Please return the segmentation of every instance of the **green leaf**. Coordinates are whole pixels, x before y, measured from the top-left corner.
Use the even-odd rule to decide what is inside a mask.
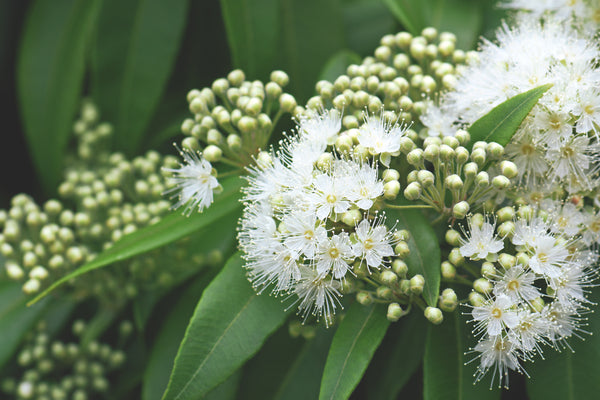
[[[322,332],[318,332],[315,338],[306,343],[282,380],[277,392],[273,398],[275,400],[301,400],[318,398],[320,387],[320,382],[333,336],[333,329]]]
[[[115,128],[115,137],[118,148],[133,154],[140,146],[143,133],[158,105],[174,65],[185,26],[189,0],[176,0],[167,2],[160,0],[132,0],[124,2],[119,0],[105,0],[100,13],[94,45],[91,80],[92,84],[92,96],[97,103],[104,119],[111,122]]]
[[[391,210],[387,212],[390,225],[396,218],[398,221],[397,229],[407,229],[410,233],[410,238],[408,241],[410,252],[405,261],[408,267],[410,275],[421,274],[425,280],[425,284],[423,292],[423,297],[429,306],[435,307],[439,296],[441,259],[440,246],[438,242],[436,234],[426,217],[418,210]]]
[[[338,0],[281,0],[281,12],[283,48],[281,50],[284,58],[283,69],[290,75],[290,83],[286,90],[294,94],[299,103],[305,102],[314,92],[314,86],[324,65],[332,54],[346,47],[341,7]]]
[[[236,394],[238,390],[242,374],[240,369],[233,373],[233,374],[220,384],[209,392],[203,397],[203,400],[232,400],[236,399]]]
[[[355,302],[350,307],[347,313],[336,331],[327,359],[321,383],[319,400],[332,399],[347,399],[360,381],[372,357],[384,336],[390,323],[386,317],[386,308],[381,305],[374,305],[367,307]]]
[[[477,141],[496,142],[504,146],[509,142],[531,110],[542,96],[553,84],[547,84],[535,88],[510,98],[492,109],[491,111],[473,123],[468,130],[471,136],[471,145]]]
[[[182,215],[180,211],[176,211],[163,218],[157,223],[124,236],[111,247],[97,256],[94,260],[82,266],[54,283],[43,292],[27,304],[31,305],[38,301],[59,286],[68,281],[90,271],[124,260],[162,246],[182,238],[210,225],[222,217],[240,209],[241,205],[239,199],[240,189],[244,181],[239,177],[232,177],[222,180],[223,192],[216,196],[213,204],[201,213],[194,213],[189,217]]]
[[[394,17],[389,11],[385,4],[380,0],[347,0],[342,2],[345,33],[348,48],[353,51],[361,55],[368,55],[372,54],[374,49],[379,46],[381,38],[385,35],[397,30],[396,22]]]
[[[483,29],[483,7],[485,2],[478,0],[436,0],[431,7],[425,7],[426,15],[425,20],[426,26],[432,26],[438,29],[439,32],[446,31],[454,33],[457,39],[456,48],[467,50],[474,49],[480,35]]]
[[[205,290],[196,308],[179,349],[164,399],[193,399],[200,398],[223,381],[259,350],[266,338],[284,322],[288,314],[279,300],[266,294],[257,295],[246,278],[240,253],[236,253],[227,263],[222,271]]]
[[[228,40],[234,67],[243,69],[249,77],[260,79],[267,79],[271,70],[274,68],[279,51],[277,46],[279,38],[279,0],[255,0],[251,1],[243,0],[220,0]]]
[[[526,363],[524,367],[531,377],[527,382],[527,392],[531,400],[559,400],[592,399],[597,397],[600,392],[600,362],[600,312],[596,311],[587,315],[589,324],[584,330],[594,333],[590,335],[582,334],[584,341],[576,337],[570,338],[568,343],[573,348],[573,352],[566,348],[560,353],[551,348],[545,348],[543,360],[538,358],[532,363]],[[590,298],[596,305],[600,299],[597,287]]]
[[[423,0],[419,1],[409,0],[382,0],[384,2],[392,13],[398,20],[402,24],[404,28],[414,35],[419,35],[424,27],[426,27],[426,23],[425,10],[432,6],[430,0]]]
[[[142,387],[142,400],[160,400],[167,386],[169,377],[171,373],[176,354],[196,305],[212,274],[206,274],[194,280],[188,288],[183,292],[164,321],[154,343],[145,369]]]
[[[428,331],[426,342],[424,361],[424,400],[467,400],[472,399],[477,400],[500,399],[500,391],[496,388],[491,391],[486,379],[474,385],[474,374],[478,361],[464,365],[471,360],[463,354],[474,345],[475,338],[471,335],[471,330],[460,310],[456,310],[452,313],[444,315],[445,319],[440,326],[430,325]]]
[[[332,82],[336,79],[341,75],[345,74],[348,66],[352,64],[360,64],[362,60],[359,55],[351,51],[346,50],[342,50],[330,57],[320,74],[319,79],[322,80],[326,80]]]
[[[366,375],[368,399],[376,400],[395,400],[402,389],[422,362],[428,323],[420,311],[414,310],[410,314],[391,326],[378,350],[375,355]]]
[[[62,175],[62,164],[74,117],[78,109],[84,75],[87,42],[94,27],[100,4],[100,0],[67,0],[58,2],[50,0],[38,0],[33,2],[28,13],[18,56],[17,69],[17,87],[23,125],[34,164],[45,190],[50,193],[55,191]]]
[[[47,302],[38,304],[34,307],[26,308],[27,297],[22,291],[20,283],[1,281],[0,287],[0,368],[9,360],[17,349],[23,338],[32,328],[47,308]]]

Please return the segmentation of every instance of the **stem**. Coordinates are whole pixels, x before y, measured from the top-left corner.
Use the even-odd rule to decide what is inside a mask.
[[[400,209],[398,210],[405,209],[421,209],[434,208],[433,206],[429,205],[422,204],[412,205],[396,205],[385,203],[384,204],[385,206],[394,209]]]
[[[234,170],[222,173],[219,173],[217,177],[220,178],[221,178],[234,175],[242,175],[244,172],[244,170],[240,168]]]

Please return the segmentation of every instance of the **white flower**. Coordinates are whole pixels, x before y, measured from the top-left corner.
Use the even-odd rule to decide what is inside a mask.
[[[534,272],[549,278],[555,278],[561,276],[561,268],[565,266],[568,262],[569,251],[564,242],[558,240],[553,237],[547,235],[537,238],[537,239],[533,248],[534,254],[530,259],[529,266]]]
[[[347,172],[345,175],[349,177],[347,180],[348,188],[346,195],[348,199],[356,204],[360,209],[367,210],[373,206],[374,200],[383,194],[383,183],[377,176],[377,170],[367,164],[363,164],[358,170],[358,164],[353,168],[348,168]]]
[[[539,238],[546,237],[549,229],[548,223],[539,217],[533,217],[530,221],[519,219],[515,222],[515,230],[511,240],[514,245],[533,247]]]
[[[305,320],[309,314],[315,315],[319,317],[323,316],[325,320],[327,326],[335,312],[336,304],[341,306],[338,298],[341,297],[341,285],[339,281],[333,280],[328,277],[323,277],[318,274],[311,268],[304,266],[300,267],[301,278],[294,290],[300,301],[299,312],[303,315]]]
[[[325,174],[321,174],[316,176],[313,182],[312,190],[306,195],[305,200],[316,213],[317,218],[322,220],[330,216],[332,212],[338,213],[342,213],[348,210],[350,203],[346,197],[347,188],[343,179],[336,179],[336,177]]]
[[[341,128],[341,116],[335,108],[330,110],[321,110],[318,112],[313,112],[299,118],[299,132],[302,138],[307,139],[312,142],[321,143],[327,145],[333,145],[337,139],[337,135]]]
[[[480,227],[471,223],[470,217],[468,221],[469,227],[469,235],[468,239],[461,239],[462,245],[460,248],[460,252],[463,257],[467,257],[473,260],[484,259],[490,254],[496,254],[505,247],[502,239],[497,239],[494,232],[495,226],[485,221]]]
[[[540,292],[533,284],[536,278],[536,275],[530,272],[525,271],[522,265],[515,265],[504,272],[504,273],[500,278],[495,281],[494,292],[497,296],[502,295],[502,294],[508,296],[512,301],[516,303],[522,300],[529,301],[534,299],[540,296]]]
[[[508,296],[502,294],[497,296],[494,301],[489,300],[487,303],[482,306],[474,307],[472,311],[473,320],[477,321],[476,326],[477,331],[481,332],[484,331],[491,336],[496,336],[502,333],[504,327],[513,328],[519,323],[518,313],[513,309],[514,303]]]
[[[571,180],[576,182],[585,189],[590,189],[595,186],[595,182],[589,178],[594,174],[598,167],[597,165],[599,149],[597,144],[591,142],[590,138],[584,135],[574,137],[567,142],[563,143],[561,147],[557,149],[549,149],[546,154],[546,158],[550,163],[550,169],[548,175],[551,182],[559,181],[568,178],[567,183]]]
[[[382,117],[377,117],[373,115],[365,117],[365,122],[361,127],[358,136],[358,140],[361,145],[368,149],[372,155],[376,155],[383,154],[382,162],[385,166],[389,166],[389,155],[398,153],[400,149],[400,139],[408,129],[405,125],[391,124],[385,120],[382,113]]]
[[[171,197],[178,197],[178,201],[172,207],[177,208],[185,205],[184,214],[189,216],[193,209],[197,207],[199,212],[210,205],[213,201],[213,190],[219,186],[217,179],[212,174],[212,165],[202,157],[200,153],[187,149],[179,152],[185,161],[178,169],[164,168],[164,170],[173,174],[169,179],[169,184],[174,186],[163,193],[167,194],[174,193]]]
[[[514,370],[522,372],[522,369],[519,363],[518,355],[516,347],[506,338],[499,336],[495,337],[490,337],[481,341],[475,346],[474,350],[481,353],[480,356],[481,361],[475,374],[476,382],[480,381],[486,374],[489,369],[493,370],[490,389],[498,374],[499,387],[504,381],[504,387],[508,389],[508,370]]]
[[[315,254],[318,244],[326,239],[327,235],[325,227],[317,220],[316,215],[312,212],[293,211],[284,218],[284,223],[286,230],[284,243],[288,247],[304,255],[309,258],[313,258]]]
[[[348,262],[354,259],[354,255],[352,251],[351,245],[348,234],[343,232],[330,238],[326,239],[319,243],[318,251],[315,257],[317,274],[324,276],[331,270],[334,279],[343,279],[350,266]]]
[[[542,349],[539,343],[546,344],[546,340],[544,338],[548,329],[548,322],[537,312],[532,312],[528,309],[523,309],[518,311],[519,323],[509,331],[508,337],[512,344],[517,348],[532,355],[536,353],[541,354]]]
[[[393,256],[394,252],[391,244],[393,240],[392,236],[384,225],[382,220],[375,220],[372,226],[367,219],[363,219],[357,226],[355,231],[356,243],[351,246],[355,256],[359,257],[366,261],[367,267],[379,269],[383,262],[383,258]]]

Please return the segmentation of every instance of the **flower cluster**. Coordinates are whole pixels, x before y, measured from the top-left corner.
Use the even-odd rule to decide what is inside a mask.
[[[358,158],[347,152],[338,154],[325,151],[336,142],[341,126],[340,117],[334,109],[299,118],[298,136],[287,138],[281,145],[280,150],[271,154],[261,152],[249,178],[249,187],[245,189],[246,206],[240,227],[239,240],[247,261],[246,266],[255,287],[261,290],[270,286],[275,294],[294,294],[298,296],[299,310],[305,317],[311,314],[323,316],[327,324],[340,304],[338,299],[349,277],[356,274],[356,268],[362,264],[368,271],[388,268],[395,255],[394,248],[400,241],[385,224],[385,215],[377,213],[386,194],[386,184],[375,162]],[[395,137],[401,137],[405,128],[375,122],[374,117],[366,122],[358,140],[389,141],[391,145],[380,144],[382,152],[393,153],[398,151]]]
[[[552,84],[551,88],[544,94],[522,125],[506,149],[507,156],[519,167],[519,179],[527,187],[540,187],[563,186],[571,192],[593,189],[599,185],[597,177],[600,151],[598,128],[600,121],[600,72],[596,66],[600,52],[598,46],[591,40],[580,37],[575,30],[567,24],[552,20],[541,23],[527,19],[512,27],[504,25],[497,35],[497,44],[486,40],[472,63],[462,71],[453,90],[446,93],[441,97],[439,107],[430,106],[422,119],[432,135],[451,133],[451,126],[456,123],[469,125],[507,99],[543,84]],[[445,128],[439,129],[440,115],[444,115]]]
[[[516,214],[511,207],[497,211],[499,226],[481,214],[471,216],[464,236],[457,239],[460,255],[466,259],[481,265],[481,277],[473,282],[474,290],[469,297],[472,307],[471,315],[474,326],[473,332],[480,340],[474,349],[480,362],[475,380],[480,380],[489,370],[493,370],[492,383],[497,374],[500,385],[504,382],[508,387],[508,369],[523,372],[520,362],[531,360],[543,351],[542,346],[547,345],[559,350],[569,346],[567,340],[584,332],[584,314],[588,312],[590,303],[586,296],[597,273],[594,265],[598,259],[597,253],[591,249],[589,240],[584,240],[581,231],[590,221],[584,212],[571,203],[562,204],[552,200],[545,200],[545,207],[535,208],[523,205]]]

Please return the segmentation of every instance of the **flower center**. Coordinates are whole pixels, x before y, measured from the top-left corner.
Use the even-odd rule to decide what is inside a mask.
[[[304,233],[304,238],[307,240],[312,240],[314,237],[314,232],[311,230],[306,230]]]
[[[534,153],[535,151],[535,147],[532,145],[528,143],[524,143],[521,147],[521,151],[523,155],[530,155]]]
[[[572,147],[568,146],[565,146],[561,151],[562,155],[564,158],[568,158],[572,157],[575,153],[575,152]]]
[[[514,291],[518,289],[519,287],[520,286],[518,281],[516,280],[511,280],[508,284],[507,286],[509,290]]]
[[[585,106],[584,110],[586,114],[591,115],[594,113],[594,107],[590,105],[586,105],[588,106]]]
[[[600,231],[600,220],[596,219],[589,225],[590,230],[594,231],[592,232],[596,232]]]
[[[330,257],[336,259],[334,258],[338,258],[340,254],[339,250],[336,248],[334,247],[330,249],[329,250],[328,252]]]
[[[369,250],[373,248],[374,246],[372,239],[369,238],[364,241],[364,248],[367,250]]]
[[[537,256],[540,261],[540,262],[545,263],[549,262],[548,261],[548,255],[544,253],[539,253]]]
[[[502,314],[502,310],[500,308],[496,307],[492,309],[491,314],[492,317],[497,319],[501,318]]]
[[[335,195],[331,194],[330,194],[326,196],[326,201],[331,204],[335,203],[337,199]]]
[[[360,187],[362,188],[360,189],[359,194],[363,197],[368,197],[369,193],[368,188],[364,187]]]

